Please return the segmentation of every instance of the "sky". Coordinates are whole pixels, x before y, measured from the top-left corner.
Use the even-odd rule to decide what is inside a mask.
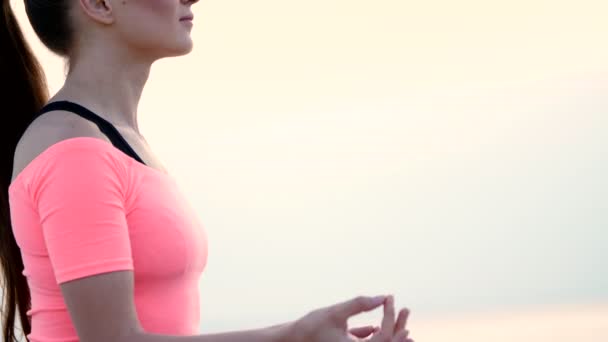
[[[608,341],[608,136],[608,86],[607,3],[603,1],[503,1],[311,0],[304,2],[279,0],[235,1],[202,1],[194,5],[193,51],[189,55],[155,62],[139,107],[138,120],[142,132],[197,211],[209,236],[209,261],[200,281],[201,333],[261,327],[299,318],[310,310],[360,295],[395,294],[397,306],[412,310],[409,329],[415,341]],[[45,69],[52,94],[60,88],[64,78],[63,61],[43,47],[27,22],[21,1],[12,0],[28,38]],[[380,311],[355,317],[352,324],[379,324]]]

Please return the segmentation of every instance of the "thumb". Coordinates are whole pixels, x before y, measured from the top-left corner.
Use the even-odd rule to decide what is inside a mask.
[[[335,312],[343,319],[347,319],[351,316],[367,311],[369,311],[383,304],[386,300],[386,296],[369,297],[367,296],[359,296],[355,298],[342,303],[337,304],[335,308]]]
[[[348,332],[353,335],[359,338],[364,338],[376,332],[376,328],[373,326],[364,326],[366,327],[351,328]]]

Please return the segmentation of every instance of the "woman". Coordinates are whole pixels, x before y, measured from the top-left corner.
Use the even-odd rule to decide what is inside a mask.
[[[139,131],[137,123],[137,106],[153,62],[161,58],[184,55],[191,51],[192,6],[197,0],[25,0],[27,16],[39,38],[49,49],[66,58],[69,68],[65,84],[53,97],[48,97],[43,73],[22,35],[8,0],[2,0],[0,34],[3,93],[2,152],[1,251],[6,301],[3,324],[4,342],[14,341],[15,316],[18,310],[23,331],[29,341],[138,342],[337,342],[370,337],[371,341],[412,342],[405,327],[408,311],[404,308],[396,316],[392,296],[361,297],[312,311],[298,320],[260,329],[195,336],[199,326],[198,279],[207,261],[207,241],[204,229]],[[380,327],[347,328],[347,319],[356,314],[376,308],[384,304],[384,316]]]

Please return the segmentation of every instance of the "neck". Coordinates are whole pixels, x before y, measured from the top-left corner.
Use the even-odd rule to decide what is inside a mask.
[[[140,134],[137,117],[137,109],[144,87],[149,75],[152,63],[148,61],[144,62],[122,56],[109,54],[104,51],[95,51],[95,47],[82,52],[72,64],[64,85],[58,93],[54,96],[56,100],[62,99],[76,102],[88,108],[117,127],[131,129]]]

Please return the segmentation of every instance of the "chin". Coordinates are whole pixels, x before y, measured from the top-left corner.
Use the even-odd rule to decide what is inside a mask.
[[[178,46],[174,46],[165,50],[165,51],[159,59],[163,58],[183,56],[189,54],[193,49],[193,45],[191,41],[190,43],[188,43],[182,44]]]
[[[192,53],[193,48],[193,44],[191,43],[185,47],[181,55],[186,55],[190,53],[191,51]]]
[[[168,57],[174,57],[183,56],[189,54],[192,50],[194,46],[192,39],[188,38],[178,42],[177,44],[172,44],[172,46],[166,46],[162,49],[158,50],[157,58],[155,59],[160,59]]]

